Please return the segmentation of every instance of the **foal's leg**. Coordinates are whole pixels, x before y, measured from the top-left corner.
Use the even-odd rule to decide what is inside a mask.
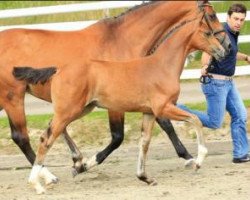
[[[80,151],[72,139],[69,135],[66,129],[63,132],[63,137],[69,148],[71,152],[72,156],[72,158],[74,165],[78,162],[81,162],[83,157],[82,153]]]
[[[64,140],[68,146],[71,152],[72,158],[74,165],[75,168],[76,163],[81,163],[82,161],[83,156],[79,149],[78,148],[75,143],[69,135],[66,128],[65,128],[63,132],[62,133]],[[51,123],[50,121],[49,125],[50,127],[50,123]]]
[[[198,144],[198,155],[196,160],[194,164],[196,169],[200,168],[201,165],[207,153],[207,149],[205,146],[205,142],[203,136],[202,128],[202,124],[196,115],[191,114],[185,111],[180,109],[177,107],[173,105],[167,105],[157,117],[159,117],[171,119],[180,121],[184,121],[189,122],[195,126]]]
[[[185,164],[186,166],[190,165],[193,161],[193,156],[189,154],[189,153],[178,137],[170,120],[168,119],[164,119],[156,118],[156,120],[160,126],[167,134],[173,145],[179,157],[181,157],[187,160]]]
[[[147,153],[149,146],[151,138],[152,130],[154,124],[155,118],[153,115],[149,114],[143,114],[143,118],[142,127],[141,137],[139,147],[139,153],[137,171],[137,176],[140,180],[145,182],[151,185],[155,185],[157,184],[156,180],[153,179],[148,177],[146,173],[145,166],[146,168],[146,159]]]
[[[77,168],[76,169],[73,173],[74,176],[82,172],[86,171],[95,166],[102,163],[113,151],[119,147],[122,142],[124,138],[124,114],[122,113],[120,113],[109,111],[109,121],[112,138],[112,139],[109,145],[102,151],[98,153],[83,163],[81,167]]]

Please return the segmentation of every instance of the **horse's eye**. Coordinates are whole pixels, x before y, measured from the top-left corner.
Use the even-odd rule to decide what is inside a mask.
[[[217,17],[215,16],[217,15],[213,14],[209,16],[209,17],[211,21],[215,21]]]

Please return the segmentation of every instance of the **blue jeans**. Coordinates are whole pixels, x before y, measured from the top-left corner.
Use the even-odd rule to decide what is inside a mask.
[[[223,122],[224,115],[226,110],[228,111],[231,117],[231,135],[233,143],[233,158],[240,158],[248,154],[249,150],[247,134],[246,126],[247,116],[247,112],[239,93],[233,81],[229,80],[221,80],[211,79],[211,82],[206,84],[202,84],[202,90],[205,95],[207,103],[207,113],[202,112],[190,109],[183,105],[176,105],[180,108],[194,114],[198,116],[204,126],[209,128],[216,129],[221,127]]]

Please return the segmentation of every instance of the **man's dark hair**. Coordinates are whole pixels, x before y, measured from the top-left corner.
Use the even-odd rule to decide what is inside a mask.
[[[230,17],[234,11],[236,13],[241,13],[246,14],[247,10],[245,6],[245,5],[238,3],[234,4],[232,4],[229,8],[228,12],[227,13]]]

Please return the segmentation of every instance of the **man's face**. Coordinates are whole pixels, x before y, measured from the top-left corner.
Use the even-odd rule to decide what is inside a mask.
[[[244,13],[239,13],[233,12],[232,15],[227,17],[227,21],[229,26],[231,29],[232,30],[236,32],[239,32],[244,23],[246,16]]]

